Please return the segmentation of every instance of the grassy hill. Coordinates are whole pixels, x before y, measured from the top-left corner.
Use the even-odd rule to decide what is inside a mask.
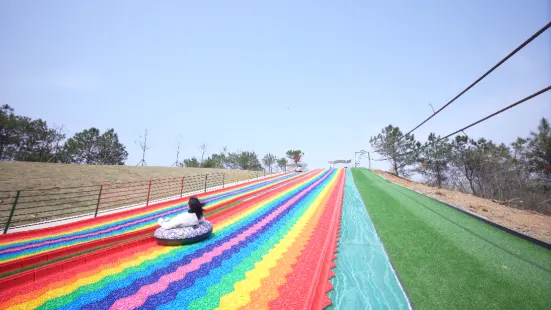
[[[124,166],[113,166],[19,162],[0,162],[0,228],[5,227],[9,221],[10,227],[92,213],[105,211],[124,206],[180,195],[237,181],[245,180],[264,175],[264,172],[236,170],[192,168]],[[17,199],[15,212],[10,219],[9,213]],[[16,190],[21,190],[20,195],[16,200]],[[210,174],[206,183],[204,174]],[[185,177],[183,188],[181,177]]]
[[[0,162],[0,190],[13,190],[48,187],[68,187],[86,185],[97,185],[105,183],[122,182],[145,180],[164,178],[176,178],[185,176],[212,173],[225,173],[225,183],[235,181],[249,179],[257,176],[259,172],[251,171],[218,169],[198,168],[156,167],[128,166],[112,166],[69,164],[35,163],[33,162]]]

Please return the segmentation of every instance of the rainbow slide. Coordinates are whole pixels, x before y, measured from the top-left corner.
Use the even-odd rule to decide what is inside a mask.
[[[172,216],[186,209],[188,197],[185,198],[118,213],[41,230],[15,233],[0,236],[0,274],[16,270],[97,247],[125,240],[152,232],[157,226],[157,220],[161,217]],[[208,204],[206,208],[206,214],[213,213],[235,202],[270,189],[299,176],[299,174],[293,173],[268,178],[197,195]]]
[[[321,309],[330,303],[327,293],[332,287],[328,279],[332,277],[342,206],[345,177],[345,169],[330,169],[289,176],[276,186],[248,197],[245,201],[228,207],[207,217],[214,225],[214,232],[210,238],[200,243],[178,247],[166,247],[157,245],[151,236],[137,242],[125,243],[91,258],[86,264],[64,265],[57,271],[27,284],[0,288],[0,309],[234,309]]]

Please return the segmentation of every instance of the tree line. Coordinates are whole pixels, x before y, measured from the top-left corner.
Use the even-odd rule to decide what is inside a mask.
[[[77,133],[68,139],[63,132],[63,127],[51,127],[41,119],[34,119],[24,116],[16,115],[13,108],[8,105],[2,105],[0,109],[0,161],[21,161],[88,164],[111,165],[123,165],[128,156],[125,146],[119,141],[117,133],[113,129],[109,129],[102,133],[98,129],[93,127]]]
[[[123,165],[129,156],[125,146],[120,142],[117,133],[112,128],[101,133],[99,129],[93,127],[74,134],[68,140],[63,131],[63,127],[52,127],[41,119],[34,119],[24,116],[16,115],[13,108],[8,105],[2,105],[0,109],[0,161],[20,161],[108,165]],[[206,144],[202,144],[200,148],[202,152],[200,160],[195,157],[185,159],[177,164],[181,167],[191,167],[257,170],[265,169],[270,172],[279,171],[287,171],[288,162],[297,163],[304,153],[300,150],[289,150],[284,157],[279,158],[271,153],[266,155],[260,160],[257,154],[253,151],[228,152],[226,147],[221,153],[209,155],[205,160]]]
[[[423,144],[416,140],[414,135],[404,135],[399,128],[390,125],[382,129],[381,133],[370,138],[370,143],[374,151],[391,164],[393,173],[398,176],[407,177],[414,173],[420,173],[429,185],[457,190],[477,196],[495,200],[500,203],[524,209],[530,209],[551,215],[551,128],[547,118],[541,118],[536,131],[531,131],[527,137],[519,137],[509,145],[503,143],[499,144],[484,138],[476,138],[465,135],[458,135],[451,139],[441,139],[433,133],[429,134],[427,141]]]
[[[279,158],[275,155],[271,153],[266,154],[261,160],[254,151],[247,151],[229,152],[226,147],[219,153],[212,154],[206,158],[204,158],[206,147],[203,143],[200,148],[203,151],[200,159],[193,157],[181,161],[178,165],[182,167],[205,168],[235,169],[248,170],[260,170],[264,169],[270,173],[277,171],[286,172],[290,162],[297,164],[304,153],[300,150],[288,150],[284,157]]]

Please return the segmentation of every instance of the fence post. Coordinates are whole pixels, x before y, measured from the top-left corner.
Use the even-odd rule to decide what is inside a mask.
[[[181,185],[180,198],[184,197],[183,196],[184,182],[184,178],[186,177],[182,177]]]
[[[6,234],[8,230],[9,226],[11,222],[12,217],[14,213],[15,208],[18,201],[18,199],[20,195],[20,190],[18,190],[16,196],[11,210],[5,227],[3,234]]]
[[[206,192],[207,188],[207,184],[208,174],[206,174],[205,177],[204,192]]]
[[[223,173],[222,186],[222,188],[225,188],[225,173]]]
[[[147,197],[146,206],[150,205],[149,204],[150,196],[151,188],[152,180],[149,180],[148,190]]]
[[[100,204],[102,192],[103,187],[103,183],[101,186],[100,184],[100,189],[98,197],[97,206],[95,212],[94,218],[97,217],[98,212]]]

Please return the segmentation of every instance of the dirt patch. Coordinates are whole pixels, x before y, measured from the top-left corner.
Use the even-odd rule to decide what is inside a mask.
[[[399,177],[387,172],[379,170],[373,170],[377,173],[392,182],[420,192],[428,196],[445,202],[475,214],[505,227],[515,230],[529,236],[547,243],[551,243],[551,216],[540,214],[536,212],[527,210],[521,210],[497,203],[491,200],[478,197],[473,195],[445,189],[440,189]]]

